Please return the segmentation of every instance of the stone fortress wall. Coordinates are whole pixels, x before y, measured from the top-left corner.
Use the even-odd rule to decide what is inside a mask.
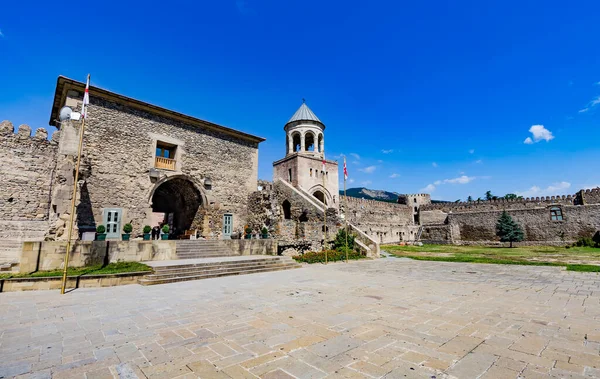
[[[346,214],[345,209],[347,203],[348,210],[348,221],[360,229],[366,234],[380,243],[394,243],[404,241],[414,241],[417,235],[418,226],[413,223],[413,207],[409,205],[348,197],[340,196],[340,214]]]
[[[1,121],[0,126],[0,180],[0,239],[5,245],[7,241],[16,241],[27,240],[36,241],[43,240],[48,224],[51,200],[50,196],[55,168],[59,133],[54,133],[51,140],[48,139],[48,132],[43,128],[36,129],[35,136],[31,136],[31,128],[27,125],[20,125],[15,134],[13,124],[9,121]],[[9,253],[8,249],[0,246],[0,254]]]
[[[591,237],[596,231],[600,230],[600,188],[582,190],[573,195],[548,196],[509,200],[505,199],[482,201],[431,204],[422,206],[420,212],[420,219],[423,226],[422,241],[427,242],[436,242],[461,244],[480,243],[497,243],[495,225],[501,213],[505,210],[521,225],[525,233],[524,244],[550,244],[561,245],[572,242],[581,237]],[[551,208],[559,211],[563,219],[553,220],[551,216]]]

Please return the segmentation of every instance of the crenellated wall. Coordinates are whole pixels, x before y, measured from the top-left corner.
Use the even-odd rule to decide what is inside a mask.
[[[594,204],[600,204],[600,187],[592,189],[581,190],[576,194],[576,198],[578,203],[583,205]]]
[[[486,201],[459,202],[455,203],[441,203],[429,204],[421,206],[422,211],[440,210],[446,212],[461,212],[510,209],[525,209],[547,204],[551,204],[574,205],[576,196],[568,195],[560,196],[545,196],[511,200],[501,199]]]
[[[0,178],[0,221],[43,221],[48,219],[53,171],[56,165],[56,156],[57,146],[56,137],[49,141],[47,131],[42,128],[37,129],[35,135],[31,137],[31,128],[27,125],[20,125],[16,134],[12,123],[4,120],[0,125]]]
[[[351,197],[340,196],[340,210],[342,214],[345,214],[346,203],[348,208],[348,220],[370,237],[381,243],[391,243],[403,241],[411,241],[415,239],[419,228],[413,221],[413,208],[409,205],[362,199]]]

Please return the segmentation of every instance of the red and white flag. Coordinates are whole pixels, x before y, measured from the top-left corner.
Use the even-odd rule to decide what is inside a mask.
[[[344,180],[346,181],[348,177],[346,162],[346,158],[344,156],[344,167],[343,165]]]
[[[323,153],[322,166],[323,164],[322,170],[325,174],[326,170],[326,162],[324,152]]]
[[[86,118],[86,114],[87,112],[86,107],[89,103],[89,91],[90,75],[88,75],[84,95],[83,101],[81,114],[83,118]]]

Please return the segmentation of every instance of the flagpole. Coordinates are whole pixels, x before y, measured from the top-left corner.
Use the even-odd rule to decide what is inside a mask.
[[[76,166],[72,197],[70,218],[69,225],[68,234],[64,264],[62,281],[61,288],[61,294],[65,294],[66,283],[67,279],[67,272],[70,254],[72,233],[74,218],[76,197],[79,172],[80,168],[82,148],[83,144],[83,137],[85,126],[86,115],[85,114],[85,100],[82,106],[82,114],[83,118],[80,130],[80,135],[78,149],[78,154]],[[88,73],[87,82],[89,86],[90,76]]]
[[[323,189],[324,217],[324,242],[323,246],[325,253],[325,264],[329,263],[328,262],[327,243],[327,216],[326,214],[327,210],[325,190],[325,179],[326,173],[325,160],[325,156],[323,151],[323,171],[322,175],[323,179]]]
[[[347,221],[348,215],[348,208],[347,204],[346,185],[347,176],[346,163],[346,159],[344,156],[344,190],[345,210],[344,214],[345,226],[345,232],[346,254],[346,263],[348,263],[348,219]]]

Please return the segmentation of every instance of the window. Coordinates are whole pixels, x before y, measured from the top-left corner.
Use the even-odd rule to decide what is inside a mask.
[[[417,213],[418,209],[415,205],[414,210],[415,213],[416,211]]]
[[[165,143],[158,140],[156,144],[155,161],[155,168],[170,170],[175,170],[176,159],[175,161],[177,146],[172,144]]]
[[[292,182],[292,169],[290,169],[292,168],[288,169],[288,181],[291,182]]]
[[[551,219],[551,220],[556,221],[562,221],[563,219],[562,209],[559,207],[553,207],[550,209]]]
[[[314,176],[313,175],[313,170],[314,169],[310,168],[310,177]]]
[[[233,215],[231,214],[224,214],[223,219],[223,238],[225,239],[229,239],[231,238],[233,221]]]
[[[414,203],[417,203],[417,199],[415,197],[414,199]]]
[[[283,211],[284,215],[284,219],[288,219],[287,220],[291,219],[291,203],[287,200],[285,200],[282,204]]]

